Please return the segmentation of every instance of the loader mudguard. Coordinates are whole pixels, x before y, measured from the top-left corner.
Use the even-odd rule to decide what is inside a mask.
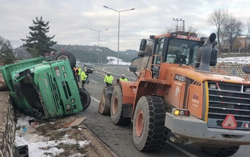
[[[120,82],[122,89],[123,100],[122,104],[133,104],[135,96],[136,91],[135,90],[134,86],[134,82],[126,81],[120,81]]]

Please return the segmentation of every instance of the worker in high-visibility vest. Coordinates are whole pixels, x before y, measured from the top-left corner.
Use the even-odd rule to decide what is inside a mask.
[[[81,75],[82,87],[83,89],[84,87],[85,82],[86,83],[87,76],[84,70],[82,71],[80,77]]]
[[[109,72],[108,72],[104,79],[104,84],[105,82],[107,86],[108,86],[112,85],[113,79],[114,79],[112,75],[111,76]]]
[[[128,81],[124,74],[122,74],[120,79],[118,80],[121,81]]]
[[[80,67],[78,65],[78,82],[80,82],[80,76],[82,71]]]

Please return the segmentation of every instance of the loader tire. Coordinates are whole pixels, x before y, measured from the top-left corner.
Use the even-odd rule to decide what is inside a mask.
[[[71,68],[75,67],[76,63],[76,59],[74,55],[70,52],[67,52],[66,51],[57,53],[53,56],[52,55],[52,60],[57,60],[61,59],[66,60],[68,59],[70,63]]]
[[[86,110],[89,106],[91,102],[90,94],[84,89],[80,89],[80,96],[83,109],[84,110]]]
[[[100,103],[99,102],[99,107],[98,112],[103,115],[110,115],[110,100],[111,102],[110,94],[107,93],[107,88],[104,88],[103,91]]]
[[[239,146],[235,146],[236,147],[219,148],[221,147],[202,147],[203,151],[208,154],[212,156],[221,157],[227,157],[232,155],[236,153],[239,148]]]
[[[163,149],[164,146],[167,139],[167,129],[164,125],[165,121],[165,115],[166,111],[164,105],[164,101],[165,100],[160,97],[152,96],[142,96],[139,100],[136,107],[134,115],[133,124],[133,138],[134,144],[137,149],[141,151],[145,151],[158,152]]]
[[[131,118],[127,117],[123,117],[122,112],[123,114],[122,109],[122,102],[123,98],[121,88],[118,84],[117,86],[114,86],[114,89],[112,94],[110,110],[111,120],[115,125],[127,126],[128,125],[131,123]]]

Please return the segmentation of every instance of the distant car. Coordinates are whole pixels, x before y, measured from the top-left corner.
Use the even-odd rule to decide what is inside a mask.
[[[94,68],[93,65],[87,64],[85,64],[84,67],[85,72],[89,73],[93,73]],[[86,66],[86,71],[85,69]]]

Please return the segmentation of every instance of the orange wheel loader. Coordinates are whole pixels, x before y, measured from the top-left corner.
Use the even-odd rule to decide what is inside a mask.
[[[156,36],[150,36],[150,39],[143,39],[141,42],[137,59],[130,65],[130,71],[135,73],[137,78],[136,81],[125,81],[104,89],[103,95],[100,104],[101,114],[110,114],[112,123],[116,125],[129,125],[132,121],[133,125],[133,139],[135,147],[140,151],[159,151],[163,149],[169,149],[163,146],[167,140],[185,145],[195,144],[201,146],[206,153],[216,156],[230,156],[237,152],[240,145],[250,145],[250,82],[245,79],[235,76],[226,75],[225,72],[210,69],[217,64],[217,55],[218,51],[215,47],[216,43],[216,36],[213,32],[208,38],[198,38],[195,34],[191,34],[187,32],[174,32]],[[249,65],[243,68],[245,73],[250,73]]]

